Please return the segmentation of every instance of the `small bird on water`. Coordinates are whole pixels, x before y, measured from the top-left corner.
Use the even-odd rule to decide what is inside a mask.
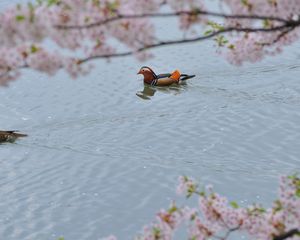
[[[27,134],[18,133],[18,131],[1,131],[0,129],[0,143],[8,142],[12,143],[18,138],[23,137],[27,137]]]
[[[144,83],[147,84],[154,86],[168,86],[174,84],[178,84],[181,82],[191,78],[195,77],[195,75],[192,75],[182,74],[177,70],[171,73],[159,74],[157,75],[150,67],[144,66],[139,70],[140,71],[136,74],[142,74],[144,77]]]

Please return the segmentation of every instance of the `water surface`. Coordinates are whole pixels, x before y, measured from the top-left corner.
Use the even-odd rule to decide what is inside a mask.
[[[131,239],[144,225],[152,220],[159,209],[168,206],[170,199],[177,199],[174,191],[178,175],[184,174],[195,177],[204,184],[213,184],[217,191],[246,205],[255,201],[267,204],[275,197],[278,175],[300,171],[300,84],[299,43],[287,48],[283,54],[253,65],[246,65],[240,68],[231,66],[215,54],[211,42],[203,42],[188,45],[168,47],[154,50],[155,58],[145,63],[140,63],[130,57],[112,60],[110,64],[101,60],[95,62],[95,68],[89,75],[73,81],[63,71],[53,77],[30,71],[24,71],[22,77],[7,88],[0,88],[0,129],[17,129],[27,133],[29,137],[14,144],[0,145],[0,236],[7,240],[19,239],[28,240],[38,239],[51,240],[63,235],[67,239],[93,240],[113,233],[121,239]],[[150,65],[158,72],[166,72],[178,68],[183,72],[198,75],[184,86],[165,88],[146,88],[136,73],[141,65]],[[0,4],[2,10],[10,0]]]

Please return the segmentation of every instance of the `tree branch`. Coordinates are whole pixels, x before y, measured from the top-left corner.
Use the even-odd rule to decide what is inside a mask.
[[[98,21],[93,23],[82,25],[55,25],[54,27],[62,30],[83,29],[87,29],[96,27],[107,24],[112,22],[127,19],[151,18],[168,17],[173,17],[185,15],[202,15],[222,18],[229,19],[239,19],[262,20],[267,20],[280,22],[285,23],[287,23],[291,21],[282,18],[271,16],[248,15],[233,15],[213,12],[207,11],[195,10],[193,11],[181,11],[169,13],[148,13],[132,15],[118,14],[114,17]]]
[[[232,32],[248,32],[246,33],[255,32],[269,32],[282,31],[286,29],[291,27],[288,23],[282,25],[270,28],[240,28],[232,27],[223,29],[204,36],[197,37],[188,39],[173,40],[167,41],[161,41],[157,43],[153,44],[147,45],[134,51],[129,51],[121,53],[112,54],[100,55],[91,56],[80,60],[80,63],[88,62],[88,61],[101,58],[110,58],[121,57],[126,56],[145,51],[151,49],[168,45],[181,44],[190,43],[204,40],[212,38],[221,34]],[[300,25],[300,21],[298,24]]]
[[[295,235],[299,235],[300,233],[300,231],[297,229],[293,229],[281,235],[274,237],[273,240],[283,240],[294,236]]]
[[[287,27],[284,31],[280,32],[276,38],[275,40],[274,38],[274,40],[270,42],[262,43],[263,46],[269,46],[276,43],[290,32],[294,30],[296,28],[294,27]]]
[[[238,225],[237,227],[232,228],[228,228],[228,229],[225,234],[224,236],[213,236],[213,238],[220,240],[227,240],[231,233],[239,230],[241,226],[242,225]]]
[[[19,69],[23,69],[28,68],[30,67],[26,64],[16,67],[12,68],[8,66],[4,66],[0,65],[0,70],[2,71],[0,75],[0,86],[1,84],[1,78],[5,78],[9,76],[10,73]]]
[[[212,16],[227,18],[239,19],[270,20],[281,22],[280,25],[268,28],[260,27],[257,28],[253,27],[229,27],[220,29],[213,32],[207,35],[192,38],[166,41],[160,41],[153,44],[147,45],[137,49],[124,52],[110,54],[98,55],[91,56],[79,59],[77,64],[81,64],[95,59],[111,58],[128,56],[133,54],[142,52],[147,50],[169,45],[182,44],[195,42],[204,40],[212,38],[222,34],[233,32],[242,32],[246,33],[261,32],[267,33],[274,32],[278,32],[278,37],[272,42],[268,44],[270,45],[278,41],[287,34],[292,31],[296,28],[300,26],[300,19],[295,21],[293,20],[287,20],[275,17],[266,16],[244,15],[229,15],[217,13],[208,12],[200,11],[195,12],[197,13],[187,12],[165,13],[158,13],[138,15],[121,15],[95,23],[87,25],[79,26],[54,26],[60,29],[82,29],[96,27],[104,24],[122,19],[132,18],[153,17],[160,17],[177,16],[185,14],[204,14]],[[27,68],[30,66],[26,65],[15,68],[10,69],[6,72],[0,75],[0,78],[7,76],[8,72],[14,71],[21,68]]]

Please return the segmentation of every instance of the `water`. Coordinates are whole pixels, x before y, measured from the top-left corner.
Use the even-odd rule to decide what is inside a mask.
[[[130,57],[113,60],[109,63],[101,60],[95,62],[95,69],[87,76],[73,81],[63,71],[53,77],[25,70],[22,77],[7,88],[0,88],[0,129],[17,129],[30,135],[14,144],[0,145],[0,236],[7,240],[19,239],[28,240],[36,239],[51,240],[63,236],[67,239],[93,240],[113,233],[121,239],[131,239],[146,223],[150,222],[161,207],[167,207],[171,199],[178,199],[174,192],[178,176],[184,174],[195,177],[204,184],[213,184],[217,191],[244,205],[257,201],[267,205],[275,197],[279,175],[299,171],[300,137],[300,84],[299,43],[287,48],[283,54],[253,65],[246,65],[241,68],[233,67],[215,54],[211,41],[186,45],[167,47],[153,51],[156,57],[145,63],[140,63]],[[150,65],[158,72],[167,72],[176,68],[198,76],[181,87],[145,89],[140,77],[135,74],[141,65]]]

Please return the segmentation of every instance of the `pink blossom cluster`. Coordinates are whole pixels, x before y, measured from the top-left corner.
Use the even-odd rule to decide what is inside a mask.
[[[282,0],[269,0],[265,1],[249,0],[224,0],[223,3],[230,9],[230,13],[235,14],[245,14],[252,13],[252,15],[257,15],[264,16],[266,15],[272,17],[280,17],[285,19],[289,19],[294,17],[294,15],[299,15],[300,9],[299,0],[288,0],[290,1]]]
[[[28,44],[24,44],[11,48],[0,47],[0,85],[7,85],[9,81],[15,80],[20,74],[20,69],[25,68],[30,68],[41,72],[45,72],[51,75],[55,74],[60,68],[65,68],[68,73],[73,77],[77,77],[78,74],[86,74],[90,70],[90,66],[86,65],[82,65],[78,63],[78,59],[75,59],[71,57],[67,57],[62,55],[56,51],[50,52],[39,46]]]
[[[245,33],[231,34],[229,38],[228,48],[224,51],[227,58],[231,63],[239,65],[246,61],[255,62],[260,60],[267,55],[273,55],[282,52],[284,46],[289,45],[298,40],[300,32],[299,27],[291,28],[287,27],[277,31],[267,32],[260,31],[251,33]],[[288,21],[299,21],[300,11],[300,0],[292,0],[288,1],[282,0],[254,1],[256,0],[224,0],[223,4],[227,8],[229,8],[229,13],[233,15],[267,16],[270,17],[279,18]],[[245,27],[250,28],[264,28],[266,29],[279,26],[283,24],[283,22],[267,19],[256,21],[249,19],[234,19],[230,18],[225,21],[223,25],[231,27],[235,26],[239,28]]]
[[[178,207],[173,201],[168,209],[163,209],[158,212],[156,219],[152,224],[145,226],[141,234],[136,237],[136,239],[143,240],[170,240],[175,238],[176,232],[180,229],[187,228],[187,238],[195,240],[210,239],[214,238],[223,239],[229,239],[232,232],[237,232],[244,235],[248,235],[252,239],[261,239],[270,240],[281,236],[293,230],[299,233],[292,235],[290,239],[296,240],[300,240],[300,179],[297,175],[282,177],[280,181],[279,195],[271,207],[265,208],[257,204],[245,207],[240,207],[236,202],[229,202],[227,198],[216,193],[211,186],[206,187],[205,190],[200,192],[197,184],[187,177],[179,177],[178,193],[185,193],[188,198],[192,193],[198,195],[199,199],[199,204],[197,208],[183,207]]]
[[[113,56],[121,52],[125,49],[141,60],[151,57],[149,53],[141,50],[163,42],[155,32],[155,24],[149,14],[176,13],[182,13],[176,15],[179,19],[179,28],[183,31],[191,31],[193,26],[201,26],[204,32],[212,33],[229,28],[261,28],[270,29],[292,21],[298,25],[284,27],[274,31],[234,32],[225,32],[216,39],[218,44],[222,48],[221,52],[234,64],[240,64],[246,61],[253,62],[260,60],[266,55],[273,55],[282,51],[282,47],[291,44],[299,38],[299,23],[300,4],[299,0],[228,0],[220,1],[220,14],[232,15],[267,16],[263,18],[246,18],[222,17],[217,20],[210,15],[198,12],[210,11],[205,0],[71,0],[40,0],[33,3],[21,4],[7,9],[0,14],[0,53],[0,85],[17,78],[20,68],[30,68],[50,74],[53,74],[63,67],[74,76],[82,72],[81,63],[97,58]],[[36,46],[36,51],[25,56],[22,49],[30,46]],[[58,52],[48,45],[49,40],[62,50]],[[149,16],[132,18],[127,16],[140,16],[144,14]],[[279,21],[271,17],[283,19],[285,21]],[[211,24],[212,20],[218,23]]]

